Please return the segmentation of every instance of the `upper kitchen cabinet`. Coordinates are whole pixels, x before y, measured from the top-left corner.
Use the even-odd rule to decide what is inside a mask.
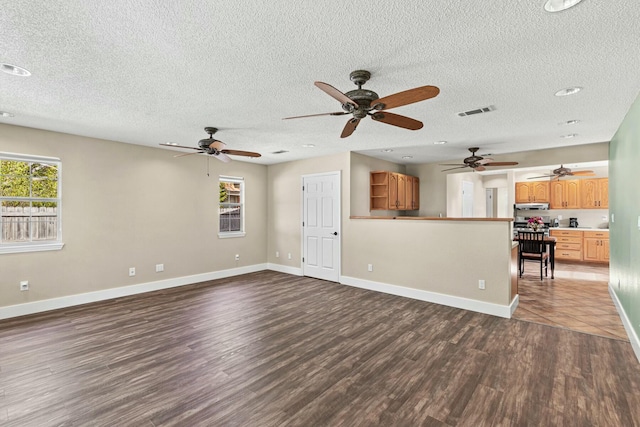
[[[398,173],[386,171],[374,171],[370,173],[370,210],[415,210],[419,209],[419,181],[417,177],[410,176]]]
[[[543,202],[549,202],[549,191],[550,193],[549,181],[535,181],[531,182],[517,182],[515,185],[515,199],[516,203]]]
[[[579,180],[564,180],[562,181],[559,180],[550,182],[550,209],[577,209],[581,208],[580,199],[580,193]]]
[[[595,209],[608,208],[608,178],[598,178],[596,179],[586,179],[580,180],[580,191],[581,207],[588,209]]]

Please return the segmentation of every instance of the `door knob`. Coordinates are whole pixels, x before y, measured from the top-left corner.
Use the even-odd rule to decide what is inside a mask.
[[[335,236],[339,235],[338,234],[338,232],[331,233]]]

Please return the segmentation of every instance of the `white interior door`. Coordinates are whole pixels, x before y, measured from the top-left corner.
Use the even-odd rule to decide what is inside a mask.
[[[303,177],[303,275],[336,282],[339,282],[340,269],[340,172],[332,172],[324,174],[304,175]]]
[[[473,208],[474,196],[473,194],[474,190],[474,186],[473,182],[469,181],[462,181],[462,217],[473,217]]]

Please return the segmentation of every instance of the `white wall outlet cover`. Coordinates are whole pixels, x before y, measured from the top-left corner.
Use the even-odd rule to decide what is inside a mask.
[[[611,213],[611,222],[614,223],[615,222],[614,219],[614,213]]]

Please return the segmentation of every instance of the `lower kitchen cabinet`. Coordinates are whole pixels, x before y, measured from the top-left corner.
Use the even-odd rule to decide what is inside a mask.
[[[590,231],[584,231],[583,258],[584,261],[595,262],[609,262],[609,236],[608,232]]]
[[[550,230],[550,235],[557,238],[556,239],[555,259],[565,260],[582,261],[582,250],[583,232],[581,231],[565,230]]]

